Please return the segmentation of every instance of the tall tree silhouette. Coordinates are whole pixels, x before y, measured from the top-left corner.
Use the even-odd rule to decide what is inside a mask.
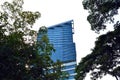
[[[82,59],[76,69],[77,74],[76,76],[76,80],[83,80],[85,78],[86,74],[90,72],[91,74],[91,78],[92,80],[96,80],[98,78],[102,78],[104,75],[109,74],[113,76],[118,80],[120,76],[120,65],[119,67],[120,61],[120,29],[120,25],[119,21],[114,22],[114,15],[116,15],[118,14],[118,10],[120,6],[120,0],[84,0],[83,3],[84,9],[89,10],[89,14],[87,18],[87,19],[91,25],[91,29],[95,31],[96,32],[100,32],[98,31],[106,29],[107,25],[105,24],[109,22],[114,24],[113,28],[115,29],[112,31],[110,31],[105,34],[98,37],[95,43],[95,47],[93,48],[91,53],[84,57]]]

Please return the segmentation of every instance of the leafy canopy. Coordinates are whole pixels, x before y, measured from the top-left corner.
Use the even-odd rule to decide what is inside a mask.
[[[36,41],[37,36],[37,32],[31,29],[36,20],[40,17],[40,13],[39,12],[23,11],[22,4],[23,6],[23,0],[13,0],[13,2],[12,3],[6,2],[1,5],[0,18],[0,79],[3,80],[58,80],[62,75],[61,68],[62,63],[59,61],[55,63],[51,60],[50,56],[52,51],[54,51],[53,45],[50,44],[47,35],[44,35],[41,39],[40,41]],[[51,73],[49,69],[51,67],[53,67],[54,72]],[[44,53],[44,54],[41,53],[45,52]],[[65,77],[64,75],[63,79]]]
[[[96,32],[100,32],[98,31],[106,29],[107,26],[106,23],[111,22],[114,24],[114,30],[112,31],[110,31],[105,34],[98,37],[95,43],[95,47],[93,48],[91,53],[86,56],[82,58],[81,62],[79,64],[76,69],[77,74],[76,76],[76,80],[83,80],[86,76],[86,74],[90,72],[91,74],[91,79],[93,80],[97,80],[95,79],[101,78],[107,74],[109,74],[115,77],[116,79],[117,80],[120,76],[120,65],[119,67],[120,61],[120,28],[120,24],[117,20],[115,24],[114,16],[118,14],[118,10],[120,6],[120,0],[84,0],[83,3],[84,9],[88,10],[89,11],[89,15],[88,15],[87,19],[91,25],[91,29],[95,31]]]
[[[88,72],[92,73],[91,74],[91,78],[92,80],[96,80],[98,78],[103,78],[101,77],[107,74],[109,74],[116,77],[116,76],[119,77],[120,77],[120,73],[119,75],[120,69],[120,60],[119,62],[120,56],[120,45],[119,47],[120,43],[120,29],[115,29],[115,31],[107,32],[109,33],[99,36],[99,37],[95,43],[95,45],[94,49],[93,49],[91,54],[89,54],[83,58],[82,59],[80,63],[79,64],[76,69],[77,73],[76,79],[81,80],[83,80]]]
[[[120,6],[120,0],[83,0],[83,4],[84,8],[85,9],[89,11],[89,15],[88,15],[87,19],[91,25],[91,29],[95,31],[99,31],[103,29],[106,29],[106,24],[104,23],[110,22],[114,23],[114,15],[117,15],[118,14],[118,10]]]

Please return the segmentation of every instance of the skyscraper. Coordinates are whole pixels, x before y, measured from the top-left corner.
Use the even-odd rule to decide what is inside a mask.
[[[74,80],[75,73],[74,70],[75,72],[76,62],[76,56],[75,43],[73,41],[74,28],[73,23],[74,25],[73,20],[69,20],[71,21],[68,21],[58,24],[48,27],[48,31],[47,34],[49,38],[51,44],[53,44],[55,49],[55,52],[53,52],[51,57],[53,61],[57,62],[55,61],[59,60],[62,61],[64,64],[63,63],[64,67],[63,71],[67,71],[69,74],[70,75],[68,80]]]
[[[51,58],[55,61],[58,59],[63,62],[65,67],[64,66],[64,71],[68,71],[70,75],[69,78],[69,80],[71,79],[71,80],[75,79],[74,78],[75,73],[74,72],[76,64],[76,57],[75,42],[74,44],[73,39],[74,28],[73,24],[74,26],[73,20],[69,20],[71,21],[68,21],[55,25],[49,27],[48,30],[48,35],[50,42],[54,45],[55,51],[56,49],[55,53],[52,54]]]

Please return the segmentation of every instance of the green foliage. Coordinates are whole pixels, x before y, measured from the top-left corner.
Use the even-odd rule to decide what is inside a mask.
[[[118,14],[118,9],[120,6],[120,0],[83,0],[83,4],[84,8],[85,9],[89,11],[89,17],[88,15],[87,19],[91,25],[91,29],[96,31],[97,32],[103,29],[103,30],[106,29],[106,24],[104,23],[110,22],[114,23],[114,15]]]
[[[101,35],[95,43],[95,47],[92,51],[92,53],[83,58],[82,59],[80,63],[79,64],[76,69],[78,74],[76,77],[78,79],[79,77],[79,80],[83,80],[86,75],[86,73],[90,72],[91,70],[91,75],[92,75],[91,79],[94,80],[96,80],[98,78],[102,78],[103,75],[110,74],[110,75],[120,77],[119,71],[120,73],[119,67],[120,61],[119,63],[120,55],[120,45],[119,47],[120,43],[120,29],[118,28],[116,29],[115,30],[115,31],[108,32],[107,34],[103,35]]]
[[[61,71],[62,67],[62,63],[58,61],[58,62],[55,63],[51,60],[50,55],[51,57],[51,52],[54,51],[53,45],[50,44],[47,35],[42,36],[41,40],[40,41],[36,41],[37,33],[36,31],[32,30],[31,29],[36,20],[40,17],[40,13],[38,12],[24,11],[22,10],[23,0],[13,0],[13,2],[12,3],[6,2],[2,5],[1,4],[0,19],[0,80],[59,80],[61,77],[62,76]],[[53,73],[50,73],[50,67],[53,67],[54,71]],[[41,35],[47,32],[46,30],[44,33],[41,30]]]
[[[22,11],[23,0],[14,0],[13,3],[10,3],[6,2],[1,6],[0,17],[0,76],[1,80],[27,80],[32,79],[32,80],[36,78],[36,74],[34,77],[35,71],[33,74],[32,72],[33,70],[29,68],[36,63],[32,63],[33,61],[37,59],[37,49],[35,41],[36,33],[36,32],[30,29],[31,27],[29,26],[32,26],[36,20],[37,19],[40,17],[40,13],[36,12],[34,13],[29,11],[27,12]],[[25,14],[25,18],[23,15]],[[30,17],[26,17],[27,15]],[[29,21],[30,20],[32,21]]]
[[[79,64],[76,69],[77,74],[76,76],[76,80],[83,80],[86,76],[87,73],[90,73],[91,75],[91,79],[93,80],[97,80],[95,79],[101,78],[107,74],[109,74],[115,77],[116,79],[117,80],[120,76],[120,43],[120,24],[118,20],[115,24],[114,19],[114,15],[118,14],[118,10],[120,6],[120,0],[84,0],[83,3],[84,8],[88,10],[89,10],[89,17],[88,15],[87,19],[91,25],[91,29],[97,32],[100,32],[98,31],[106,29],[106,23],[108,22],[112,22],[114,25],[114,30],[106,33],[107,34],[102,35],[98,37],[95,43],[95,47],[92,50],[91,54],[89,54],[83,58]]]
[[[77,67],[77,70],[76,68],[78,75],[75,77],[78,78],[78,77],[82,80],[83,80],[86,75],[86,73],[90,72],[91,70],[91,75],[92,75],[91,79],[94,80],[96,80],[98,78],[102,78],[103,75],[109,74],[113,76],[117,76],[120,77],[120,74],[119,76],[118,72],[120,72],[120,70],[118,69],[117,69],[117,73],[116,71],[116,67],[117,68],[120,68],[119,67],[120,61],[119,63],[120,53],[119,55],[120,51],[120,35],[119,37],[120,33],[120,29],[115,29],[115,31],[108,32],[107,34],[103,35],[101,35],[95,43],[95,46],[93,50],[92,49],[92,53],[83,58],[82,59],[82,60]]]

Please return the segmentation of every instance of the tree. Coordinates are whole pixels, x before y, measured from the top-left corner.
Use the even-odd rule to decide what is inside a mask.
[[[6,2],[2,5],[1,4],[0,19],[0,79],[3,80],[52,80],[47,78],[47,77],[50,78],[49,77],[47,74],[49,70],[47,71],[48,68],[53,67],[57,65],[58,71],[55,68],[55,75],[59,75],[51,79],[54,80],[58,80],[61,75],[56,73],[61,70],[61,63],[59,62],[55,63],[51,60],[50,56],[52,51],[54,51],[53,45],[49,43],[47,36],[43,36],[41,39],[41,41],[36,41],[37,33],[36,31],[32,30],[32,27],[36,20],[40,17],[40,13],[39,12],[23,11],[22,4],[23,6],[23,0],[13,0],[13,2],[12,3]],[[54,73],[49,73],[49,75],[52,74]],[[44,53],[44,54],[41,53],[45,52]],[[53,75],[54,76],[50,76],[51,77],[55,76]]]
[[[27,67],[31,64],[34,64],[30,62],[35,59],[37,57],[35,41],[36,33],[35,31],[30,29],[31,27],[40,16],[40,13],[38,12],[23,11],[22,10],[23,1],[21,0],[15,0],[11,3],[5,2],[2,6],[1,4],[0,19],[0,53],[0,76],[1,80],[23,80],[28,79],[32,77],[30,72],[29,71]]]
[[[116,21],[115,23],[114,16],[114,15],[118,14],[118,10],[120,6],[120,0],[84,0],[83,3],[84,8],[88,10],[89,10],[89,17],[88,15],[87,19],[91,25],[91,29],[97,32],[100,32],[98,31],[106,29],[107,26],[106,23],[111,22],[114,24],[113,28],[115,29],[112,31],[110,31],[103,35],[99,36],[96,42],[95,41],[95,46],[92,50],[92,53],[84,57],[79,64],[76,69],[77,74],[76,77],[77,80],[83,80],[85,78],[86,74],[90,72],[91,74],[91,78],[92,80],[96,80],[98,78],[102,78],[104,75],[109,74],[115,77],[116,79],[117,80],[120,76],[120,65],[119,67],[120,61],[119,62],[120,56],[120,26],[119,21]]]
[[[95,46],[93,50],[92,49],[92,53],[83,58],[82,59],[78,66],[77,65],[77,69],[76,69],[78,74],[77,74],[76,78],[79,78],[79,80],[83,80],[87,73],[90,72],[91,72],[92,77],[91,78],[92,80],[96,80],[98,78],[103,78],[101,77],[107,74],[109,74],[115,77],[116,77],[117,80],[118,80],[118,77],[120,77],[120,65],[119,67],[120,61],[119,62],[120,54],[120,45],[119,47],[120,43],[120,29],[115,29],[115,31],[108,32],[107,34],[101,35],[95,43]]]
[[[120,0],[84,0],[83,3],[84,9],[89,10],[89,14],[87,18],[87,19],[91,25],[91,29],[95,31],[99,31],[103,29],[103,30],[106,29],[106,24],[104,23],[110,22],[114,23],[114,15],[117,15],[118,14],[118,10],[120,6]]]

